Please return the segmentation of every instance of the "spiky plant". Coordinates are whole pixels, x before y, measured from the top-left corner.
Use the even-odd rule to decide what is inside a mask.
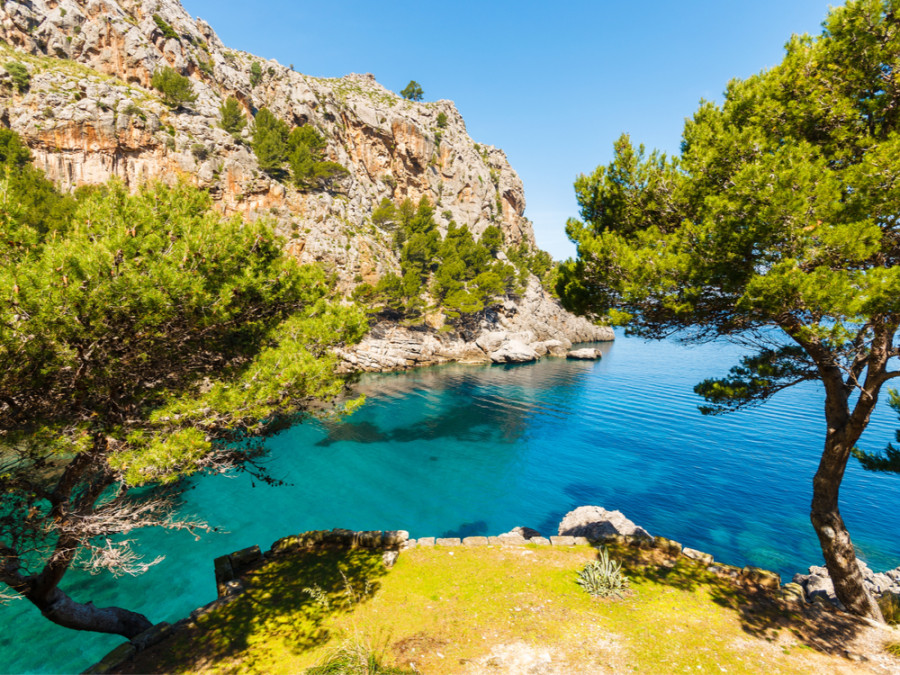
[[[621,564],[609,558],[609,553],[605,547],[600,549],[598,559],[587,563],[579,573],[577,583],[585,589],[591,596],[606,597],[622,597],[628,585],[628,579],[621,571]]]

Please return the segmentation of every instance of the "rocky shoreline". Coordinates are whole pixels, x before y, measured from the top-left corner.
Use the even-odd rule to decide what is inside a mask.
[[[454,362],[467,363],[521,363],[532,362],[546,356],[569,356],[573,358],[600,358],[599,350],[580,350],[569,352],[575,343],[614,341],[613,328],[594,324],[584,318],[569,314],[533,276],[522,296],[515,301],[509,300],[485,312],[478,324],[467,329],[448,332],[427,326],[405,327],[389,322],[377,323],[358,345],[338,352],[342,360],[342,372],[380,372]]]

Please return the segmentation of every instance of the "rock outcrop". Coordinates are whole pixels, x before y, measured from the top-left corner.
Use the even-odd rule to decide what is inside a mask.
[[[581,506],[566,514],[560,524],[558,530],[559,536],[582,536],[594,541],[617,535],[639,537],[649,539],[654,539],[650,533],[627,518],[619,511],[609,511],[599,506]]]
[[[600,350],[592,348],[583,348],[581,349],[573,350],[567,353],[566,355],[568,359],[577,360],[597,360],[601,358],[602,354]]]
[[[802,588],[805,598],[808,602],[825,601],[839,608],[843,608],[835,593],[833,584],[826,566],[810,566],[808,574],[796,574],[793,578],[793,583],[797,584]],[[885,600],[900,607],[900,567],[880,573],[873,572],[865,562],[858,559],[858,564],[864,580],[864,584],[867,590],[873,597]]]
[[[150,180],[171,180],[181,177],[209,190],[222,212],[273,219],[290,253],[302,262],[318,262],[335,273],[337,293],[348,293],[361,282],[375,284],[382,275],[400,270],[390,231],[372,222],[371,213],[384,197],[394,200],[428,198],[434,205],[438,229],[443,233],[451,220],[467,226],[477,238],[490,224],[500,227],[507,245],[535,244],[531,223],[524,217],[525,201],[522,183],[500,149],[472,141],[452,101],[409,102],[378,84],[372,75],[352,74],[339,79],[313,78],[276,62],[227,48],[206,21],[192,19],[177,0],[10,0],[0,6],[0,50],[5,61],[21,61],[30,72],[30,87],[22,93],[12,86],[10,75],[0,71],[0,122],[19,133],[31,149],[36,164],[63,188],[102,183],[116,176],[131,187]],[[567,343],[612,339],[612,333],[565,313],[552,297],[530,285],[522,298],[511,300],[471,335],[450,337],[396,328],[374,335],[347,358],[347,367],[373,370],[454,360],[488,359],[508,362],[560,352]],[[313,125],[327,141],[326,156],[350,172],[335,191],[302,191],[261,171],[249,144],[251,124],[237,138],[219,127],[220,107],[228,96],[238,99],[248,119],[264,106],[290,125]],[[196,101],[183,108],[169,109],[150,86],[154,72],[168,66],[191,78]],[[507,334],[499,348],[487,352],[473,345],[481,330],[501,330]]]

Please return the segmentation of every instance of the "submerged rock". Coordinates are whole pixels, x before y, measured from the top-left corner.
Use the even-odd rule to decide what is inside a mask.
[[[598,506],[581,506],[566,514],[559,526],[558,531],[559,536],[582,536],[592,540],[600,540],[618,535],[625,536],[636,536],[652,539],[651,534],[627,518],[619,511],[610,511]]]
[[[569,351],[566,355],[567,359],[580,360],[598,360],[602,358],[602,353],[599,349],[591,348],[585,348]]]
[[[498,535],[498,537],[520,537],[527,540],[536,537],[542,537],[541,533],[534,529],[529,527],[518,526],[508,532]]]

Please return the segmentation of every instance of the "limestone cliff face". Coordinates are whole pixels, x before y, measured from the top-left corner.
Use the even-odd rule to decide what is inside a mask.
[[[35,163],[63,188],[101,183],[115,176],[133,186],[152,179],[171,180],[180,175],[209,190],[223,211],[273,218],[288,241],[288,250],[302,262],[320,262],[337,273],[340,292],[347,292],[362,280],[374,284],[385,272],[398,269],[398,261],[390,246],[390,234],[371,224],[370,213],[384,197],[395,199],[427,197],[435,204],[439,227],[443,230],[451,219],[468,226],[477,237],[492,223],[501,227],[507,244],[535,243],[530,223],[524,216],[525,201],[522,183],[500,149],[474,143],[452,101],[410,103],[378,84],[371,75],[351,75],[338,79],[313,78],[271,61],[226,48],[208,24],[190,17],[177,0],[7,0],[0,9],[0,36],[7,44],[2,57],[22,61],[31,73],[31,87],[21,95],[8,82],[0,90],[0,121],[22,135],[35,156]],[[218,127],[220,105],[229,95],[239,99],[248,116],[264,106],[292,125],[313,124],[328,141],[327,156],[351,171],[338,192],[301,192],[262,173],[251,150]],[[170,111],[149,86],[153,73],[167,65],[191,77],[197,99],[187,110]],[[576,324],[593,339],[611,339],[611,335]],[[258,64],[261,77],[252,83],[252,64]],[[446,127],[438,127],[438,114],[446,116]]]

